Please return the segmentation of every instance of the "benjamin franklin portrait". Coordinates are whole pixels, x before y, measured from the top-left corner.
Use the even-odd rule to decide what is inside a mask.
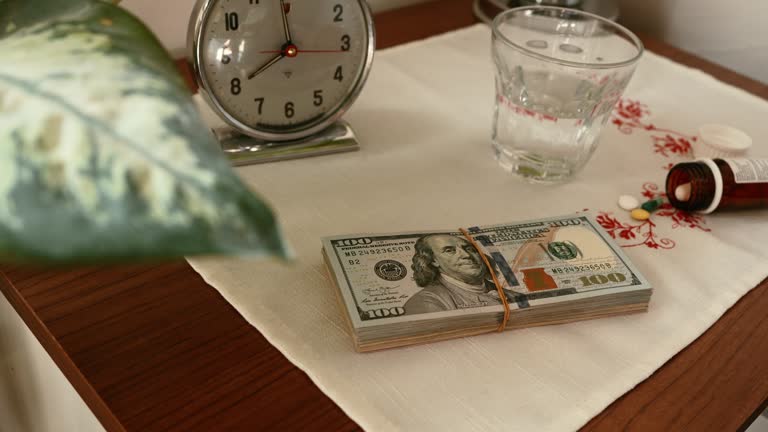
[[[448,234],[431,234],[419,238],[414,246],[415,252],[412,261],[413,276],[416,283],[422,289],[409,299],[404,306],[406,314],[415,314],[444,311],[501,304],[498,293],[489,271],[476,249],[464,238]],[[507,292],[507,298],[510,299],[512,293]]]

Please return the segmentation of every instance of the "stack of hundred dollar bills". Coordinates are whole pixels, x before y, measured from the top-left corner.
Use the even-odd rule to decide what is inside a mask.
[[[323,256],[336,287],[341,308],[347,319],[356,349],[363,352],[429,342],[490,332],[499,328],[504,318],[504,308],[491,271],[495,274],[508,302],[510,313],[505,329],[555,324],[646,311],[653,290],[648,282],[591,216],[574,215],[530,221],[466,229],[477,248],[460,231],[441,231],[383,234],[358,234],[323,238]],[[484,254],[492,269],[488,268],[480,254]]]

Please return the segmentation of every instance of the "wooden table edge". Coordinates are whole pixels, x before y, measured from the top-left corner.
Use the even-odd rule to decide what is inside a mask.
[[[126,431],[123,425],[68,354],[18,289],[6,274],[7,267],[0,265],[0,289],[62,371],[107,430],[114,431]],[[469,20],[464,16],[458,16],[454,11],[464,7],[467,15],[472,14],[468,6],[472,0],[440,0],[383,13],[376,15],[378,36],[387,38],[378,44],[379,49],[457,29],[472,23],[474,19]],[[641,35],[646,48],[672,60],[704,71],[727,83],[743,89],[764,99],[768,99],[768,86],[698,57],[645,36]],[[639,388],[652,382],[668,365],[678,362],[690,352],[691,348],[717,327],[725,317],[729,317],[746,302],[768,298],[768,283],[764,282],[740,300],[700,337],[665,363],[646,380],[607,407],[604,411],[585,425],[584,429],[598,429],[610,423],[610,416],[614,408]],[[424,17],[431,17],[439,3],[442,11],[450,11],[450,18],[430,26],[422,26]],[[760,405],[740,422],[739,428],[746,428],[768,404],[768,392]],[[234,309],[232,318],[243,319]],[[402,27],[416,30],[401,32]]]

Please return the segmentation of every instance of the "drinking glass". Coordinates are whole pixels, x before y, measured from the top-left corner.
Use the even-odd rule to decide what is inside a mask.
[[[504,169],[530,181],[548,183],[567,180],[582,169],[594,152],[602,129],[631,78],[643,51],[642,43],[632,32],[610,20],[578,10],[555,7],[532,6],[511,9],[499,14],[492,23],[492,52],[496,70],[496,95],[492,136],[493,146],[497,160]]]

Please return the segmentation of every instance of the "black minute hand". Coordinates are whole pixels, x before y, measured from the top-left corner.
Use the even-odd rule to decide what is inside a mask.
[[[292,38],[288,22],[287,15],[286,7],[284,1],[285,0],[280,0],[280,9],[281,11],[284,30],[286,40],[289,44],[292,40]]]

